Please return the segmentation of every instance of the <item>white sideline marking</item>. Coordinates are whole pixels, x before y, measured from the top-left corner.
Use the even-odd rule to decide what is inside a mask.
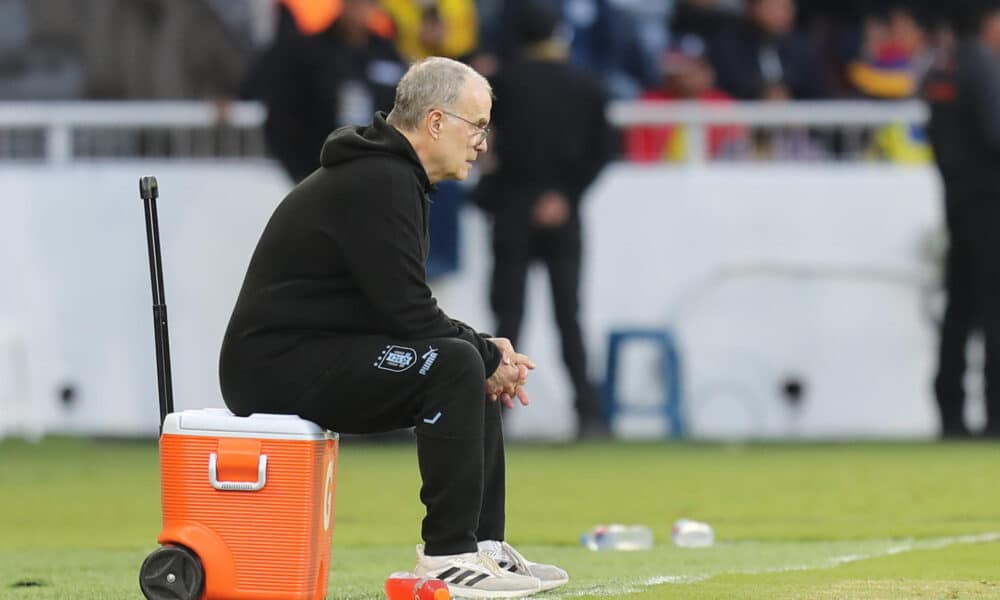
[[[953,545],[987,543],[1000,541],[1000,532],[989,532],[985,533],[926,539],[905,539],[883,551],[864,554],[847,554],[833,557],[815,565],[791,565],[758,569],[747,569],[700,575],[660,575],[640,580],[623,582],[619,585],[609,584],[599,584],[565,593],[544,594],[537,597],[552,600],[592,595],[632,594],[641,592],[648,587],[665,584],[685,584],[701,582],[716,576],[726,574],[752,575],[832,568],[845,564],[920,550],[929,550],[945,548]],[[855,540],[860,543],[877,541],[879,540]]]
[[[782,567],[775,567],[753,570],[735,571],[739,574],[751,574],[778,573],[814,569],[833,568],[841,565],[859,561],[905,553],[917,550],[924,550],[939,549],[959,544],[967,544],[986,543],[1000,541],[1000,532],[987,532],[987,533],[927,539],[923,540],[907,539],[883,551],[866,554],[850,554],[834,557],[827,560],[822,566],[798,565],[793,565]]]
[[[643,586],[650,586],[671,583],[694,583],[703,581],[709,578],[708,576],[671,576],[658,576],[650,578],[643,582]]]

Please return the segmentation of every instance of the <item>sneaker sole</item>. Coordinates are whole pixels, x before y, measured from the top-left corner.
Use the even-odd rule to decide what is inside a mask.
[[[480,590],[458,586],[448,584],[449,591],[453,599],[463,598],[472,599],[507,598],[518,598],[527,596],[541,592],[544,588],[538,588],[530,590],[508,590],[504,591],[498,590]]]

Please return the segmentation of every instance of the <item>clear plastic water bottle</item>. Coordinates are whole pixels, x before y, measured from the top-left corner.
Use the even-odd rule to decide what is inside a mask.
[[[686,548],[700,548],[713,546],[714,540],[714,532],[710,525],[702,522],[686,519],[679,519],[674,524],[671,533],[671,537],[675,546]]]
[[[612,524],[610,525],[599,525],[581,536],[581,543],[590,550],[614,550],[623,551],[652,549],[654,542],[652,529],[642,525],[630,525]]]

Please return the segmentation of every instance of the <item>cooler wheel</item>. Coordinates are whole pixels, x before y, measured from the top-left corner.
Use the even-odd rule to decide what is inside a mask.
[[[164,545],[148,555],[141,566],[139,577],[141,590],[147,600],[198,600],[201,594],[205,577],[203,568],[197,556],[187,548],[171,545]]]

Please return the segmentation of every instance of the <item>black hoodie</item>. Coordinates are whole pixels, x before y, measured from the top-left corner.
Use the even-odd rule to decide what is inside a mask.
[[[378,113],[370,126],[341,128],[329,135],[322,149],[321,167],[294,188],[277,207],[257,244],[225,335],[220,362],[220,375],[227,404],[234,395],[269,393],[285,395],[303,392],[308,383],[329,368],[332,358],[321,351],[324,339],[380,334],[406,341],[445,337],[465,339],[479,350],[487,377],[496,369],[501,358],[496,346],[462,322],[449,318],[438,306],[426,282],[424,265],[429,249],[428,213],[431,184],[411,143]],[[275,383],[272,390],[256,390],[261,379]],[[263,378],[261,371],[273,372]]]

